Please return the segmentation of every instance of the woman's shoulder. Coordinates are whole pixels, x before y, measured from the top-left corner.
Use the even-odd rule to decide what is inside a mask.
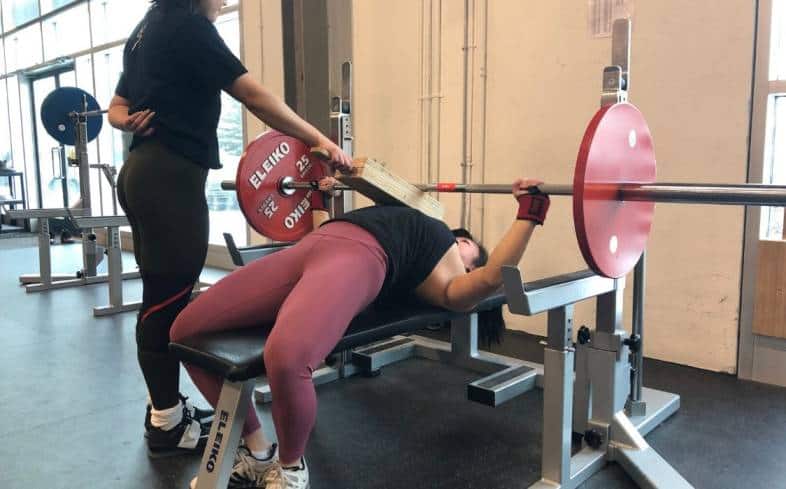
[[[194,32],[212,32],[216,31],[214,24],[208,19],[205,16],[193,13],[185,13],[180,20],[180,28],[190,30]]]

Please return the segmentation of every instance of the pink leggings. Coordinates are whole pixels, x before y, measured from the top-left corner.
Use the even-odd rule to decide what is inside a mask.
[[[295,460],[302,456],[316,417],[316,394],[311,378],[312,371],[320,365],[342,337],[350,321],[376,298],[386,277],[387,257],[377,240],[362,228],[345,222],[333,222],[310,233],[293,247],[253,262],[233,272],[212,286],[179,314],[170,332],[173,342],[200,333],[270,325],[271,329],[264,348],[264,361],[273,399],[272,414],[279,445],[280,459],[287,461]],[[214,407],[217,403],[223,379],[194,366],[185,365],[189,374],[204,396]],[[252,403],[243,430],[245,436],[261,427]]]

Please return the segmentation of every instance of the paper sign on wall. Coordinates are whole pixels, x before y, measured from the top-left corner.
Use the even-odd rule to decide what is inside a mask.
[[[610,37],[612,33],[612,24],[615,19],[631,17],[633,13],[633,0],[588,0],[588,29],[590,37],[595,38]]]

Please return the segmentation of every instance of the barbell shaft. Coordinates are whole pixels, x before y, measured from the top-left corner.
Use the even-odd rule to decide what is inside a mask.
[[[780,186],[757,184],[742,184],[734,185],[712,184],[664,183],[653,184],[629,184],[615,185],[613,191],[617,191],[617,200],[626,201],[639,201],[669,203],[683,203],[729,205],[763,205],[786,206],[786,186]],[[472,185],[452,184],[415,185],[425,191],[457,192],[462,193],[511,193],[512,189],[511,185],[483,184]],[[552,195],[573,195],[573,185],[543,184],[538,186],[540,192]],[[597,188],[602,189],[604,184],[599,184]]]
[[[655,183],[651,184],[630,184],[616,185],[613,191],[617,192],[617,200],[670,203],[682,203],[728,205],[759,205],[786,206],[786,186],[780,186],[760,184],[739,184],[735,185],[715,184],[669,183]],[[422,190],[452,193],[473,193],[504,194],[511,193],[512,185],[486,184],[423,184],[415,186]],[[541,192],[551,195],[573,195],[573,186],[564,184],[544,184],[537,186]],[[285,188],[313,188],[313,182],[288,182],[282,185]],[[225,190],[235,190],[235,181],[223,181],[220,187]],[[345,184],[336,184],[333,189],[345,191],[353,189]],[[604,186],[598,183],[598,189],[602,190]]]
[[[512,194],[512,184],[465,184],[443,183],[436,183],[434,184],[416,184],[415,186],[423,191],[434,192],[457,193],[505,194]],[[573,185],[551,184],[542,184],[537,187],[541,193],[546,193],[550,195],[573,195]]]
[[[99,110],[93,110],[84,112],[80,112],[74,111],[75,112],[70,112],[69,115],[74,116],[85,116],[85,117],[102,115],[103,114],[108,113],[108,109],[101,109]]]

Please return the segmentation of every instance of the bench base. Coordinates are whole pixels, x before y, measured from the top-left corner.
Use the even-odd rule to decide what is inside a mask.
[[[315,370],[312,377],[316,386],[359,374],[372,375],[383,367],[410,358],[424,358],[456,366],[488,375],[469,384],[467,388],[468,399],[491,406],[497,406],[538,386],[542,387],[543,371],[542,365],[478,350],[477,342],[477,321],[475,314],[451,321],[451,343],[415,335],[391,337],[338,355],[336,364]],[[263,382],[254,389],[255,400],[259,403],[268,403],[273,400],[269,386]]]

